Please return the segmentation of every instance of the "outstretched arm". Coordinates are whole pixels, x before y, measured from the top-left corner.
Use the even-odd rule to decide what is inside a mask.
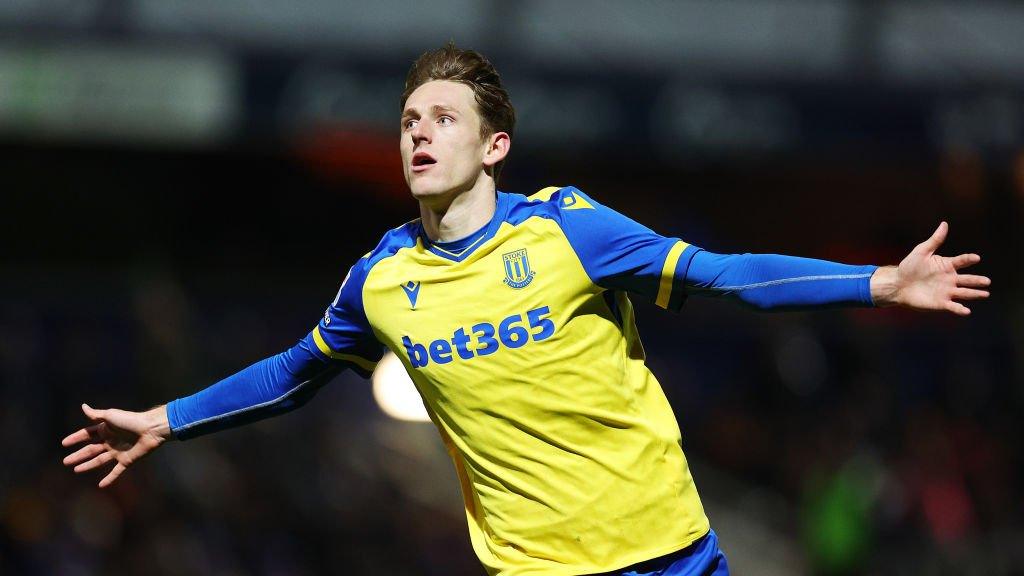
[[[948,227],[944,221],[929,239],[915,248],[898,266],[850,265],[817,259],[771,254],[716,254],[672,237],[666,237],[601,204],[578,189],[571,187],[547,188],[530,197],[536,202],[549,202],[558,207],[557,220],[590,279],[601,288],[627,291],[666,309],[679,310],[688,295],[724,297],[757,310],[774,311],[859,306],[865,307],[899,305],[916,309],[947,310],[964,316],[970,312],[960,301],[985,298],[990,281],[987,277],[957,273],[961,269],[981,261],[976,253],[943,258],[935,253],[945,238]]]
[[[289,350],[258,362],[239,372],[195,394],[173,401],[167,405],[167,416],[175,439],[184,440],[285,413],[304,404],[315,395],[319,388],[340,372],[346,364],[340,362],[331,362],[315,354],[311,349],[308,337]]]
[[[967,300],[988,297],[988,291],[978,289],[989,285],[989,278],[982,276],[958,274],[957,270],[981,261],[977,254],[965,254],[950,258],[934,254],[945,238],[948,227],[944,222],[931,238],[916,247],[897,267],[855,266],[822,260],[769,254],[747,254],[723,255],[689,247],[680,262],[687,292],[691,294],[726,297],[756,309],[773,311],[841,306],[883,306],[898,305],[918,309],[947,310],[963,315],[969,313],[968,309],[956,300]]]
[[[182,440],[286,412],[304,404],[325,383],[342,369],[343,363],[329,363],[311,351],[307,338],[289,350],[261,361],[197,393],[145,412],[135,412],[117,409],[96,410],[83,403],[83,413],[95,423],[65,437],[61,445],[68,447],[84,442],[89,443],[64,459],[63,463],[78,473],[89,471],[116,460],[115,467],[98,483],[101,488],[109,486],[132,464],[155,450],[170,438]]]
[[[981,258],[978,254],[969,253],[951,257],[941,256],[935,253],[945,240],[948,233],[948,224],[942,221],[932,236],[914,248],[898,265],[879,268],[871,279],[870,288],[873,301],[878,306],[888,306],[897,305],[919,310],[944,310],[963,316],[970,314],[970,309],[959,301],[982,299],[989,297],[989,291],[982,289],[990,286],[991,280],[986,276],[958,273],[962,269],[980,262]]]
[[[139,413],[114,409],[98,411],[83,405],[86,415],[97,423],[69,435],[62,442],[65,447],[88,441],[87,445],[64,459],[64,463],[79,472],[89,471],[116,459],[116,467],[99,483],[100,487],[109,486],[131,464],[157,448],[169,438],[183,440],[287,412],[304,404],[327,382],[347,366],[368,379],[382,353],[381,346],[374,336],[362,306],[362,284],[369,266],[369,259],[364,256],[353,266],[323,318],[309,334],[288,350],[259,362],[199,392],[146,412]]]

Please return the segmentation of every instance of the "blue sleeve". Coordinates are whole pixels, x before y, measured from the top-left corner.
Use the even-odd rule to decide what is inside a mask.
[[[183,440],[255,421],[287,412],[304,404],[326,383],[343,369],[344,364],[325,362],[310,349],[307,337],[289,350],[258,362],[239,372],[222,380],[195,394],[170,402],[166,408],[172,432],[177,439]]]
[[[565,187],[552,194],[551,200],[557,202],[563,231],[591,280],[598,286],[611,290],[624,290],[664,308],[680,307],[685,295],[674,275],[687,244],[678,238],[663,236],[612,209],[602,205],[574,187]]]
[[[335,299],[328,307],[322,319],[307,336],[289,350],[261,361],[190,396],[173,401],[167,405],[168,418],[175,437],[182,440],[277,415],[301,406],[313,396],[319,388],[347,366],[365,378],[369,377],[383,353],[383,348],[375,338],[362,306],[362,285],[369,267],[365,256],[350,270]]]
[[[849,265],[823,260],[771,254],[715,254],[689,245],[684,253],[675,275],[684,281],[686,292],[697,295],[723,296],[755,309],[777,311],[799,309],[850,306],[873,306],[870,291],[870,278],[878,266],[866,265]]]

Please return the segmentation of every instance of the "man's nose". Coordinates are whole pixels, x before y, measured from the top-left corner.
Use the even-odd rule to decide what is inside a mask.
[[[431,134],[430,130],[430,126],[428,122],[421,121],[416,123],[416,125],[411,132],[411,135],[414,143],[417,143],[421,141],[430,141]]]

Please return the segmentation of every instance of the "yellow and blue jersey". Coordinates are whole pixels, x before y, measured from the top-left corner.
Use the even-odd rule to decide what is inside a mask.
[[[548,188],[530,197],[499,192],[493,219],[474,242],[457,254],[430,243],[417,220],[389,232],[375,249],[356,264],[311,338],[325,357],[346,359],[369,368],[377,357],[365,353],[382,344],[399,354],[455,462],[462,487],[473,546],[489,572],[504,574],[575,574],[607,571],[683,548],[710,529],[682,451],[679,426],[657,380],[647,367],[627,291],[664,307],[678,307],[684,298],[677,272],[687,243],[662,236],[601,205],[575,188]]]
[[[185,439],[294,409],[345,366],[368,377],[386,346],[396,353],[406,367],[457,468],[474,550],[491,575],[603,573],[682,549],[710,531],[682,449],[680,430],[659,383],[646,365],[629,295],[677,310],[688,294],[726,296],[757,309],[772,310],[843,305],[871,305],[869,279],[875,268],[776,255],[718,255],[658,234],[572,188],[547,188],[529,197],[498,192],[493,220],[479,232],[455,244],[432,243],[417,220],[388,232],[376,247],[352,267],[319,324],[294,347],[229,377],[200,392],[167,404],[174,436]]]

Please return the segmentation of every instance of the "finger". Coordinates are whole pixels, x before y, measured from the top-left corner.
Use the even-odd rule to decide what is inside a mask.
[[[98,484],[99,488],[104,488],[112,484],[128,467],[119,462],[115,466]]]
[[[962,254],[950,259],[952,264],[955,269],[959,269],[979,263],[981,259],[980,255],[971,253],[972,254]]]
[[[62,440],[62,444],[64,447],[68,447],[77,443],[88,440],[99,440],[99,425],[93,425],[79,430],[67,436]]]
[[[958,302],[951,301],[946,304],[945,309],[955,314],[962,316],[966,316],[970,314],[970,309]]]
[[[83,403],[81,408],[87,417],[93,420],[102,420],[105,416],[105,410],[99,410],[91,407],[87,404]]]
[[[105,452],[86,462],[78,465],[74,467],[74,472],[79,473],[91,470],[103,465],[115,458],[112,453],[104,451]]]
[[[991,279],[985,276],[975,275],[965,275],[957,275],[957,286],[964,287],[971,287],[973,288],[986,287],[991,285]]]
[[[105,451],[106,447],[101,444],[90,444],[67,456],[63,460],[63,464],[69,466],[76,465],[89,459]]]
[[[985,290],[980,290],[969,288],[957,288],[952,292],[952,297],[961,300],[972,300],[981,299],[989,297],[989,292]]]
[[[945,221],[941,221],[934,233],[930,237],[915,248],[915,251],[922,253],[929,254],[935,253],[945,240],[948,232],[948,225]]]

